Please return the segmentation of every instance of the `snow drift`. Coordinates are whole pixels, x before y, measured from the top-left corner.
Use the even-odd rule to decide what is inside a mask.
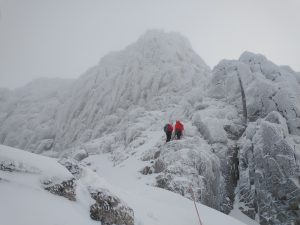
[[[0,198],[1,196],[0,209],[1,223],[17,225],[58,224],[100,224],[92,219],[99,220],[104,224],[133,224],[133,212],[126,203],[111,193],[108,189],[112,190],[127,199],[136,213],[137,223],[148,225],[153,224],[157,225],[161,224],[181,224],[184,220],[191,224],[196,224],[192,202],[177,195],[155,188],[145,189],[143,194],[118,189],[101,178],[85,166],[81,165],[64,160],[63,165],[73,165],[73,169],[77,167],[77,172],[81,170],[80,175],[76,180],[76,201],[71,201],[68,199],[54,195],[44,189],[42,180],[51,178],[58,183],[63,180],[67,180],[74,177],[71,173],[54,159],[26,152],[5,146],[0,145]],[[197,205],[202,211],[205,224],[214,224],[224,220],[233,225],[241,225],[243,224],[230,217],[204,206]],[[162,201],[152,201],[156,198],[162,198]],[[170,202],[177,203],[171,207]],[[100,215],[99,219],[96,215]]]

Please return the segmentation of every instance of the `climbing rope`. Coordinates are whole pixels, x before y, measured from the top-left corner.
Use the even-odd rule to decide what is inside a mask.
[[[197,208],[196,203],[194,192],[191,186],[190,185],[190,190],[194,204],[196,211],[199,222],[200,225],[204,225],[203,224],[200,217],[199,212]]]

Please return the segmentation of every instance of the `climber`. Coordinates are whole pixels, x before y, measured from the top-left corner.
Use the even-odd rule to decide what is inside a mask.
[[[175,126],[175,135],[178,140],[181,138],[184,128],[183,124],[178,120],[177,119]]]
[[[164,130],[166,134],[166,142],[169,142],[171,139],[172,134],[173,130],[173,128],[172,124],[169,123],[164,126]]]

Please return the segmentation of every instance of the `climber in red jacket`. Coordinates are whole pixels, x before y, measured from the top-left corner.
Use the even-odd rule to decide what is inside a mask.
[[[175,126],[175,135],[178,140],[181,138],[184,128],[183,124],[178,120],[177,119]]]

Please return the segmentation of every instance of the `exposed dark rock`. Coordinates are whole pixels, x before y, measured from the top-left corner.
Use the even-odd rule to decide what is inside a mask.
[[[144,166],[144,170],[143,168],[141,172],[143,175],[153,174],[152,173],[151,167],[147,166],[145,168]]]
[[[226,213],[227,214],[233,209],[233,205],[235,200],[235,189],[237,185],[237,183],[239,179],[239,162],[238,155],[239,147],[236,145],[231,145],[233,146],[228,146],[228,150],[226,156],[227,161],[225,166],[225,162],[222,162],[224,166],[222,168],[222,172],[224,176],[225,183],[224,187],[226,195],[226,197],[224,196],[221,208],[222,212]]]
[[[5,171],[12,172],[16,170],[16,168],[15,164],[11,163],[13,162],[8,162],[2,161],[4,162],[0,162],[0,170]]]
[[[171,187],[172,176],[170,174],[166,175],[164,174],[162,174],[156,177],[156,186],[167,190],[173,191],[173,189]]]
[[[96,200],[96,203],[91,206],[90,209],[90,216],[93,220],[100,221],[104,225],[134,225],[134,214],[133,210],[129,207],[117,197],[111,194],[108,190],[104,189],[99,189],[95,190],[90,190],[91,197],[95,200]]]
[[[74,177],[73,179],[65,181],[59,184],[53,184],[53,182],[48,180],[43,182],[44,186],[44,189],[55,195],[62,196],[72,201],[75,201],[76,199],[76,192],[75,187],[76,189],[76,183]]]
[[[154,159],[157,159],[160,155],[160,151],[156,151],[154,154]]]

